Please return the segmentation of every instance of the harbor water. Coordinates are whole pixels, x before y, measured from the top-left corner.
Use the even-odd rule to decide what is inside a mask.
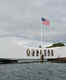
[[[0,64],[0,80],[66,80],[66,63],[50,63],[47,62],[43,63],[33,63],[19,64]]]

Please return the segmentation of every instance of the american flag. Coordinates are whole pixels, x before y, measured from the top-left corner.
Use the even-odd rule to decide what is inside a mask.
[[[50,24],[50,21],[42,17],[41,19],[42,23],[43,24],[47,26],[51,25]]]

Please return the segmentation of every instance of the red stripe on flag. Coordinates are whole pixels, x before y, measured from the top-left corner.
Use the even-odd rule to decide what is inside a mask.
[[[46,24],[44,25],[48,26],[50,25],[50,22],[47,20],[45,21],[43,21],[42,24]]]

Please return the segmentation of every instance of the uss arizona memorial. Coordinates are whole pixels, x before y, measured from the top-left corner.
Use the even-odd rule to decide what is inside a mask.
[[[35,47],[25,47],[25,46],[22,46],[15,43],[13,44],[11,43],[11,40],[5,40],[7,42],[3,44],[2,42],[3,42],[3,40],[0,40],[0,46],[1,46],[0,52],[1,54],[0,54],[0,61],[2,57],[3,59],[18,60],[18,59],[21,59],[22,62],[24,58],[26,61],[30,59],[30,62],[33,59],[33,60],[37,60],[38,59],[40,60],[41,57],[43,55],[44,60],[49,60],[49,61],[52,60],[52,61],[59,61],[59,62],[61,61],[61,62],[66,62],[66,46],[62,46],[62,47],[52,47],[52,48],[35,48]],[[2,45],[1,44],[2,44]],[[4,49],[4,50],[3,50]]]
[[[43,54],[44,61],[45,60],[53,61],[62,62],[66,62],[66,46],[62,46],[64,47],[60,47],[48,48],[26,48],[24,54],[25,54],[25,58],[30,59],[40,59]]]

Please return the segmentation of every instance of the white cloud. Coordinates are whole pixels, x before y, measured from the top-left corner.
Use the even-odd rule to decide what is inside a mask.
[[[57,39],[57,38],[60,39],[60,35],[61,36],[61,40],[64,34],[65,36],[66,32],[66,11],[65,9],[66,5],[66,1],[64,0],[49,0],[51,1],[47,0],[5,0],[7,1],[3,0],[3,1],[1,0],[0,3],[0,38],[3,37],[11,37],[9,36],[13,37],[11,36],[16,37],[20,37],[30,41],[31,39],[34,40],[40,40],[40,38],[41,30],[40,32],[41,27],[41,23],[40,19],[42,15],[43,16],[48,19],[49,19],[51,23],[52,23],[54,24],[50,25],[50,31],[48,28],[48,39],[54,40]],[[20,42],[17,44],[21,45],[22,43]],[[62,34],[62,37],[61,35]],[[55,39],[54,38],[55,36]]]
[[[22,58],[24,56],[24,44],[22,43],[21,45],[18,44],[18,42],[15,42],[15,41],[18,41],[17,39],[12,37],[12,38],[2,38],[0,39],[0,58]],[[14,42],[13,42],[14,41]]]

